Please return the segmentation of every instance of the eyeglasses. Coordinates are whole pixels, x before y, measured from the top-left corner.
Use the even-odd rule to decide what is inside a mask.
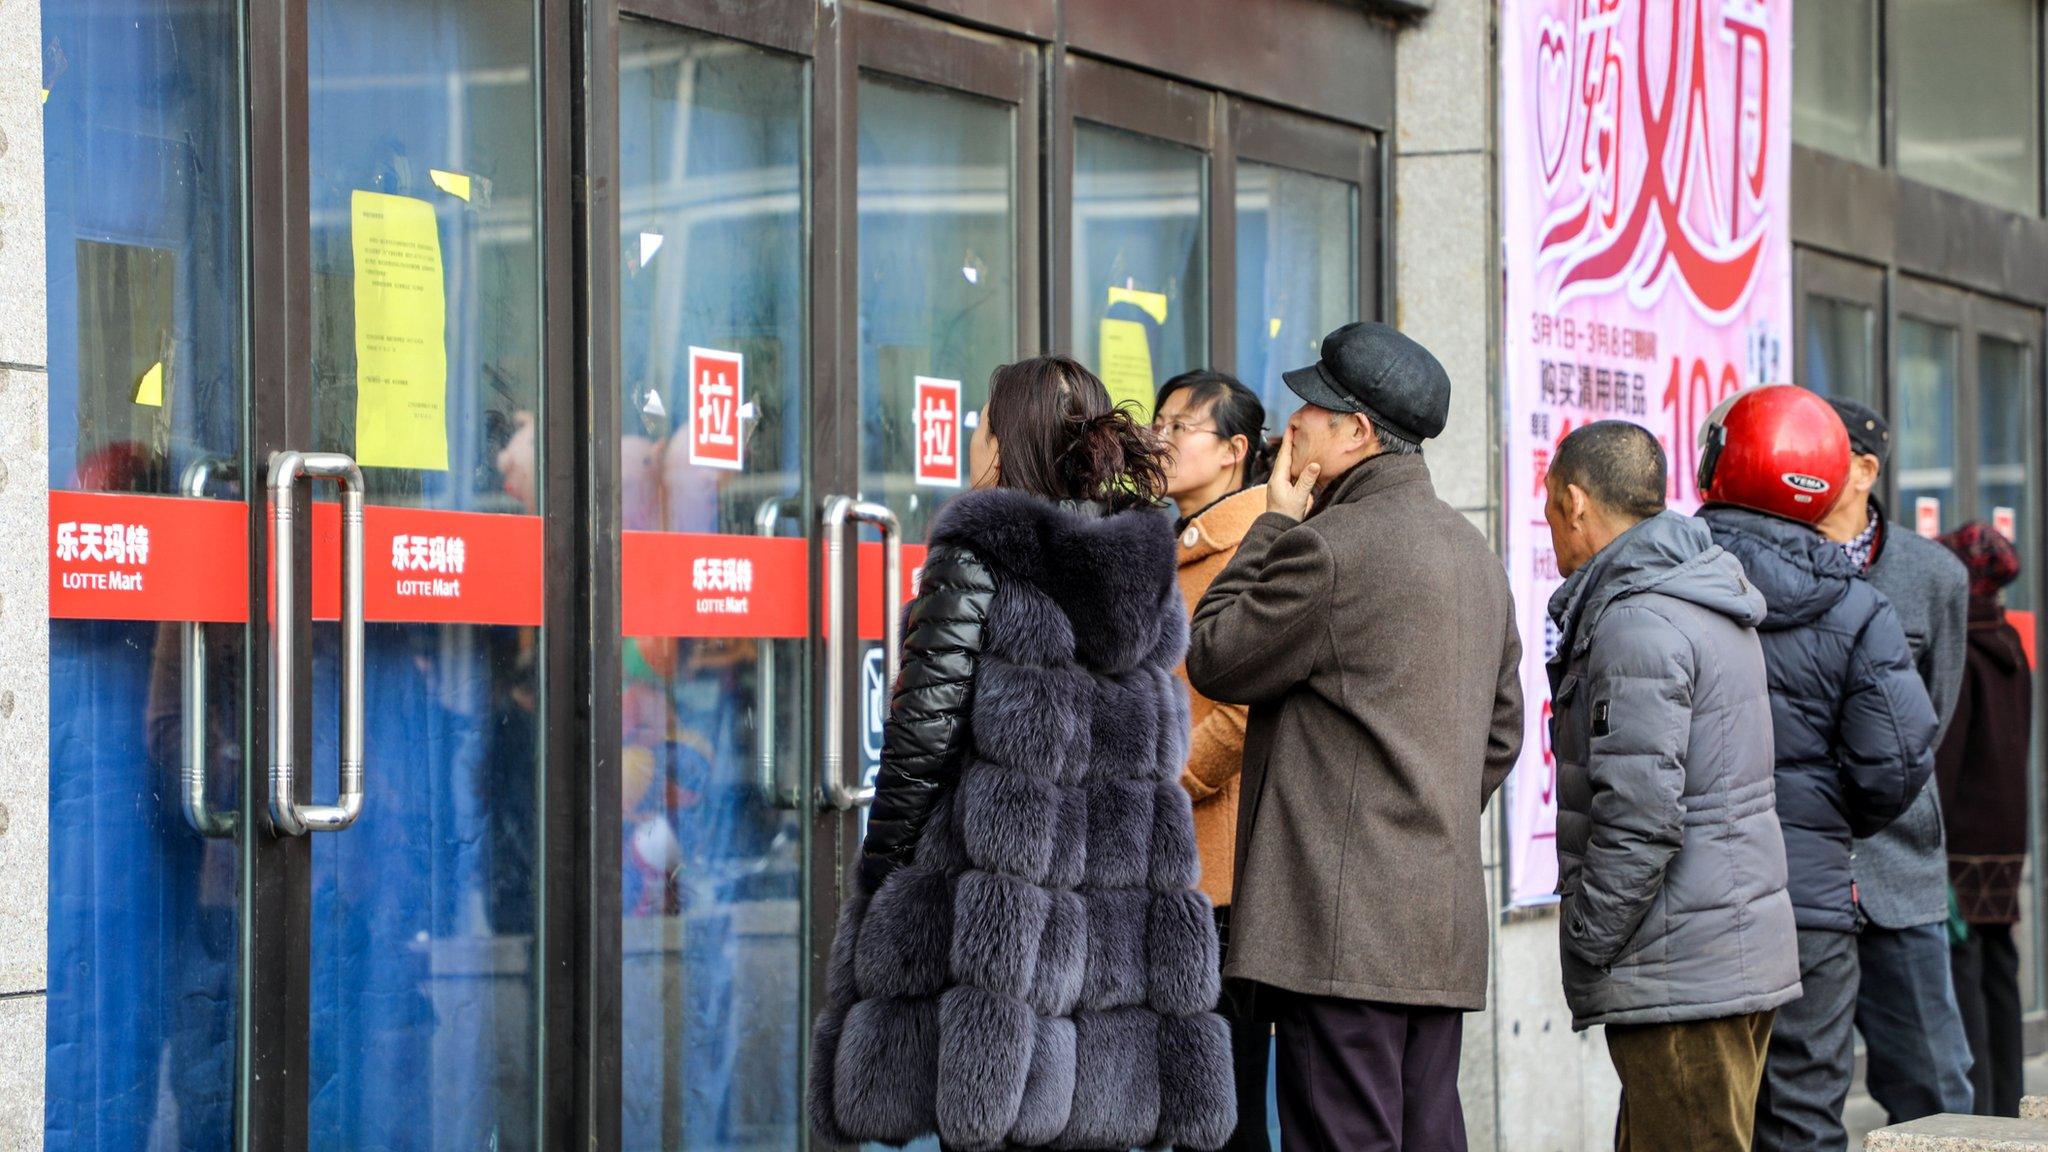
[[[1152,426],[1154,432],[1166,438],[1177,441],[1188,433],[1202,432],[1221,437],[1221,433],[1213,427],[1189,424],[1176,419],[1163,421],[1155,419]]]

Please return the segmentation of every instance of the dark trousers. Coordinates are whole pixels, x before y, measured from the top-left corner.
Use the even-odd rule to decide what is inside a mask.
[[[1957,1007],[1945,922],[1895,930],[1867,922],[1858,935],[1860,979],[1854,1021],[1863,1038],[1866,1057],[1866,1085],[1871,1098],[1886,1110],[1890,1124],[1899,1124],[1939,1113],[1970,1113],[1974,1094],[1970,1078],[1970,1048]]]
[[[1267,1122],[1267,1091],[1269,1056],[1273,1031],[1272,1022],[1255,1011],[1250,990],[1234,986],[1226,983],[1218,1010],[1230,1027],[1238,1121],[1235,1132],[1219,1152],[1272,1152]],[[1226,905],[1215,909],[1220,958],[1228,959],[1230,908]]]
[[[1971,925],[1968,939],[1952,948],[1954,985],[1965,1032],[1975,1063],[1972,1073],[1977,1114],[1992,1116],[2017,1116],[2023,1088],[2023,1036],[2017,953],[2013,925]]]
[[[1754,1148],[1759,1152],[1843,1152],[1848,1143],[1842,1115],[1853,1076],[1853,1020],[1858,988],[1858,956],[1856,936],[1849,932],[1799,929],[1796,937],[1803,995],[1780,1008],[1774,1024],[1756,1109]]]
[[[1263,989],[1261,1005],[1273,1004],[1278,1038],[1278,1089],[1282,1143],[1287,1152],[1465,1152],[1467,1145],[1458,1085],[1463,1016],[1461,1012],[1294,994]]]
[[[1623,1085],[1616,1134],[1616,1152],[1750,1152],[1756,1104],[1774,1013],[1767,1011],[1747,1015],[1665,1024],[1607,1026],[1606,1039],[1609,1055]]]

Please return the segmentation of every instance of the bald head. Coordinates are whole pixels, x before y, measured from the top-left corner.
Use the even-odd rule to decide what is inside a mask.
[[[1619,420],[1605,420],[1576,429],[1561,442],[1549,470],[1554,484],[1577,486],[1605,512],[1632,522],[1653,517],[1664,511],[1667,467],[1664,451],[1652,433],[1638,424]]]
[[[1551,531],[1554,555],[1560,572],[1569,577],[1612,542],[1637,524],[1663,512],[1667,470],[1663,449],[1652,434],[1638,425],[1623,421],[1600,421],[1578,429],[1561,441],[1546,477],[1545,519]]]

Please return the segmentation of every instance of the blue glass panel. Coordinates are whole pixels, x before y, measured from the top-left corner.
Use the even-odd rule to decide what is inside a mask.
[[[1121,388],[1120,374],[1113,372],[1105,380],[1118,398],[1144,393],[1141,418],[1150,419],[1150,395],[1170,376],[1208,364],[1208,264],[1204,154],[1155,139],[1089,123],[1076,125],[1073,188],[1072,323],[1075,355],[1101,372],[1100,344],[1103,320],[1127,320],[1143,326],[1149,346],[1150,387]],[[1139,292],[1148,307],[1118,293]]]
[[[796,788],[807,762],[808,644],[800,639],[628,637],[622,671],[622,1145],[629,1150],[791,1148],[801,1139],[800,1043],[804,1030],[804,813],[764,796],[757,774],[765,754],[784,788]],[[756,535],[762,523],[783,536],[803,533],[806,340],[804,189],[806,70],[797,59],[663,25],[627,19],[620,40],[622,519],[627,531]],[[742,357],[739,468],[691,462],[689,351],[694,347]]]
[[[966,416],[983,408],[992,370],[1018,356],[1014,213],[1015,112],[1006,104],[877,76],[864,76],[859,88],[858,319],[862,424],[861,486],[864,497],[883,501],[899,515],[907,541],[922,542],[931,517],[948,496],[965,488],[965,453],[959,454],[962,485],[920,482],[915,463],[920,438],[914,409],[917,376],[960,382],[961,445],[972,435]]]
[[[536,514],[542,362],[535,8],[531,3],[480,5],[444,0],[314,0],[308,5],[310,227],[313,299],[313,447],[362,457],[370,503],[424,511]],[[366,630],[366,808],[352,828],[313,839],[310,1126],[314,1147],[391,1150],[532,1148],[536,1139],[539,975],[535,972],[540,693],[537,628],[388,623]],[[445,384],[428,388],[424,443],[446,452],[394,452],[372,432],[376,406],[360,405],[355,197],[364,192],[409,199],[430,224],[445,305]],[[302,759],[320,797],[331,796],[337,755],[338,629],[314,626],[314,749]],[[488,579],[490,565],[539,567],[540,557],[469,555],[470,579]]]
[[[1324,334],[1357,318],[1356,186],[1346,182],[1249,162],[1238,165],[1236,190],[1237,352],[1238,376],[1259,395],[1266,409],[1268,434],[1277,435],[1300,401],[1281,381],[1281,373],[1315,362]]]
[[[53,0],[42,12],[48,325],[50,486],[57,490],[173,494],[195,462],[241,455],[239,86],[235,5],[224,0],[111,0],[87,5]],[[184,757],[183,628],[177,624],[57,620],[50,623],[50,879],[45,1123],[49,1150],[224,1149],[230,1141],[234,1095],[238,864],[233,841],[203,838],[187,825],[179,800]],[[235,805],[227,782],[241,775],[242,628],[207,626],[209,685],[204,762],[218,809]],[[139,387],[155,367],[160,397]],[[234,496],[232,478],[208,494]]]

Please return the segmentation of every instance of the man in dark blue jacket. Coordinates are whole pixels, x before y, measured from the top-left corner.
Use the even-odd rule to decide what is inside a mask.
[[[1848,440],[1840,421],[1822,400],[1795,388],[1768,388],[1745,394],[1710,423],[1700,485],[1709,505],[1702,511],[1716,542],[1737,557],[1768,606],[1760,631],[1771,691],[1778,811],[1785,841],[1804,996],[1779,1009],[1756,1112],[1756,1150],[1846,1148],[1842,1114],[1853,1073],[1853,1022],[1859,971],[1851,861],[1851,837],[1872,835],[1905,811],[1931,774],[1936,717],[1896,613],[1881,593],[1860,578],[1841,548],[1815,530],[1848,476]]]

